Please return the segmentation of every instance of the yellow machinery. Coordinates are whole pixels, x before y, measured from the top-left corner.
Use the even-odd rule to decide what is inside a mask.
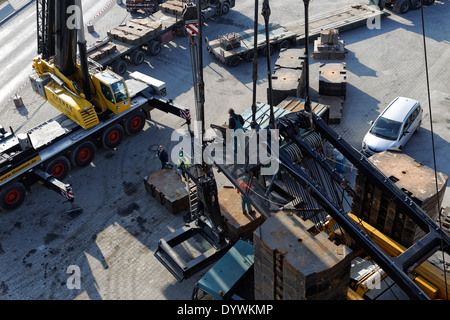
[[[45,86],[45,95],[42,95],[44,99],[48,100],[51,104],[65,115],[85,129],[99,124],[98,113],[102,113],[108,110],[116,114],[118,114],[130,108],[130,97],[124,79],[109,70],[103,71],[99,71],[90,75],[92,97],[90,101],[87,100],[85,94],[81,92],[77,84],[81,82],[81,68],[69,78],[62,74],[57,67],[39,57],[33,60],[33,67],[41,79],[48,77],[52,79]]]
[[[129,93],[123,78],[109,70],[102,71],[98,68],[89,68],[86,52],[86,45],[80,0],[59,1],[51,0],[46,1],[42,0],[40,12],[46,12],[45,18],[38,20],[38,51],[41,55],[33,60],[33,67],[37,74],[32,79],[33,89],[52,105],[69,118],[85,129],[91,128],[99,123],[99,115],[111,112],[117,114],[130,109],[130,100]],[[77,61],[76,38],[79,49],[79,64]],[[71,20],[77,22],[70,24]]]

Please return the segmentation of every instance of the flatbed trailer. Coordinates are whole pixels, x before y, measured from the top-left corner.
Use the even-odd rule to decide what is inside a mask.
[[[139,65],[143,63],[146,55],[155,56],[159,54],[163,45],[168,43],[176,37],[186,36],[187,34],[184,22],[182,16],[183,9],[186,5],[186,1],[179,1],[171,0],[160,5],[160,9],[147,17],[138,19],[133,19],[125,24],[112,29],[108,32],[108,36],[103,40],[97,42],[88,48],[87,53],[88,57],[105,67],[111,67],[114,72],[120,75],[124,75],[127,69],[127,61],[135,65]],[[205,4],[202,10],[202,22],[216,15],[226,15],[235,5],[235,0],[221,0],[214,4]]]
[[[127,61],[135,65],[139,65],[143,63],[145,58],[145,54],[154,56],[158,55],[161,50],[161,46],[171,41],[176,36],[182,36],[185,34],[183,21],[181,17],[175,14],[168,13],[160,10],[145,18],[141,19],[134,19],[127,25],[136,24],[141,24],[142,29],[149,31],[147,36],[143,36],[131,44],[113,37],[110,31],[105,39],[97,42],[88,48],[87,53],[88,57],[95,61],[104,67],[110,67],[116,73],[120,75],[124,75],[127,69]],[[148,30],[152,23],[156,27],[152,30]],[[146,28],[145,23],[149,23]]]
[[[361,4],[355,4],[310,18],[308,32],[310,42],[316,39],[320,36],[321,30],[328,29],[337,29],[340,33],[370,23],[375,22],[382,17],[387,15],[387,13],[378,9],[378,7]],[[254,46],[253,42],[254,36],[254,30],[251,29],[241,32],[220,36],[214,40],[208,41],[208,51],[223,63],[232,66],[237,66],[242,60],[247,61],[253,61],[253,56]],[[269,34],[272,54],[275,49],[281,49],[301,45],[305,43],[305,23],[300,21],[284,25],[273,24],[269,26]],[[263,26],[258,29],[258,51],[264,55],[267,54],[267,47],[265,43],[265,30]]]
[[[254,56],[254,29],[249,29],[244,31],[227,34],[216,39],[208,42],[207,48],[209,53],[215,56],[220,61],[233,67],[238,66],[241,60],[252,61]],[[273,54],[275,47],[280,49],[290,47],[296,38],[296,34],[290,31],[278,24],[270,24],[269,29],[270,53]],[[257,49],[264,55],[268,55],[268,49],[266,42],[265,27],[261,25],[258,29],[257,40]]]
[[[95,156],[97,148],[102,147],[109,149],[116,148],[122,141],[125,135],[134,135],[142,130],[146,120],[151,118],[150,111],[155,108],[160,110],[184,118],[189,127],[190,121],[190,114],[188,109],[182,107],[163,97],[161,93],[165,94],[165,84],[160,81],[137,72],[130,74],[130,79],[125,82],[130,92],[131,102],[131,108],[119,114],[109,113],[101,117],[99,124],[88,129],[84,129],[63,114],[57,116],[24,133],[16,135],[12,130],[8,132],[0,126],[0,209],[11,210],[20,206],[25,199],[26,193],[34,183],[41,182],[47,187],[61,194],[69,200],[73,200],[73,194],[70,186],[61,182],[68,174],[71,167],[83,167],[89,165]]]

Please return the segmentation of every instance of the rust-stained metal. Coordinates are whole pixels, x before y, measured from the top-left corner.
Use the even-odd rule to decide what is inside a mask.
[[[147,192],[151,195],[171,213],[175,214],[188,209],[189,207],[189,198],[185,182],[182,177],[177,174],[174,169],[162,169],[150,175],[144,179],[144,184]]]
[[[436,187],[434,179],[434,171],[429,167],[416,162],[414,159],[403,153],[388,151],[373,155],[369,158],[372,163],[392,181],[410,198],[431,218],[436,222],[438,211],[438,198],[441,204],[444,194],[448,179],[448,176],[442,173],[438,173],[438,191],[436,194]],[[385,234],[406,247],[410,246],[425,235],[424,231],[420,228],[408,217],[397,208],[397,202],[389,198],[378,188],[374,185],[364,176],[358,174],[355,181],[355,186],[356,196],[353,201],[352,210],[353,212],[371,225],[375,227]]]
[[[249,213],[244,214],[242,211],[241,200],[241,196],[234,187],[224,187],[219,190],[218,200],[219,199],[221,214],[227,227],[228,235],[232,241],[236,241],[241,238],[247,238],[251,237],[254,230],[264,222],[264,217],[255,210]]]

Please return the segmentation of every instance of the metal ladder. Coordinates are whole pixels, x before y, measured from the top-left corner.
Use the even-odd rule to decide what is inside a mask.
[[[187,184],[189,196],[190,211],[191,217],[192,218],[196,217],[198,214],[198,205],[199,207],[198,198],[197,185],[194,183],[192,181],[189,177],[187,180]]]

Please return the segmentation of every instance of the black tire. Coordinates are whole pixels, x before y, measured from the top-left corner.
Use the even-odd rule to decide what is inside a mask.
[[[124,129],[120,124],[117,124],[105,129],[102,134],[102,144],[104,148],[109,149],[113,149],[117,147],[122,141],[124,137]]]
[[[96,147],[94,143],[92,141],[88,140],[83,142],[74,148],[71,154],[71,164],[74,166],[79,168],[84,167],[90,164],[95,156],[96,151]]]
[[[410,0],[411,2],[411,8],[412,10],[416,10],[420,9],[421,5],[421,0]]]
[[[287,39],[282,40],[278,45],[278,48],[280,51],[284,49],[285,50],[289,49],[291,46],[291,42]]]
[[[411,4],[409,0],[399,0],[394,3],[393,11],[394,11],[398,13],[403,14],[407,13],[410,9],[411,8]]]
[[[26,194],[26,189],[23,184],[17,182],[13,182],[3,186],[0,190],[0,207],[5,210],[12,210],[18,208],[23,202],[25,198]]]
[[[117,74],[121,76],[122,76],[126,73],[127,67],[127,65],[125,61],[121,60],[116,60],[118,61],[115,61],[112,67],[113,71]]]
[[[141,111],[130,116],[125,122],[125,132],[129,135],[133,135],[141,131],[145,125],[145,121],[146,119],[144,113]]]
[[[147,48],[147,52],[151,55],[154,56],[158,55],[161,51],[162,47],[160,42],[156,40],[155,40],[151,42],[150,42]]]
[[[61,181],[65,179],[68,175],[70,171],[70,162],[65,156],[61,156],[57,158],[48,162],[45,168],[45,171],[50,174],[55,178]]]
[[[241,60],[239,56],[234,56],[230,58],[227,62],[229,66],[234,67],[238,66],[240,64],[240,60]]]
[[[131,55],[131,62],[135,65],[137,66],[143,63],[145,59],[145,54],[140,50],[135,50]]]
[[[250,62],[254,62],[253,61],[255,54],[254,50],[249,50],[245,55],[245,57],[244,55],[246,61]]]
[[[268,54],[268,46],[264,46],[266,47],[262,48],[262,54],[263,56],[267,56]],[[273,55],[275,51],[275,49],[273,45],[270,45],[270,55]]]
[[[223,3],[221,6],[221,15],[227,15],[225,14],[229,13],[230,9],[230,5],[227,3]]]

